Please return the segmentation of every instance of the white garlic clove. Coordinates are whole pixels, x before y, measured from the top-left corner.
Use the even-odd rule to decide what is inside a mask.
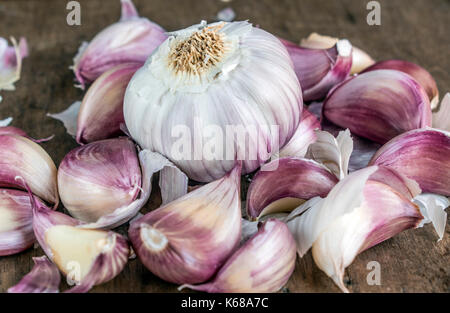
[[[352,133],[379,143],[383,144],[403,132],[431,125],[431,110],[428,97],[424,89],[417,81],[407,74],[394,70],[373,70],[348,79],[334,88],[327,96],[323,105],[323,114],[328,120],[341,127],[350,129]]]
[[[131,204],[138,196],[141,189],[141,173],[136,148],[133,142],[127,138],[119,138],[117,139],[109,139],[91,143],[74,149],[65,156],[58,169],[58,185],[61,201],[72,216],[85,222],[95,222],[101,217],[111,213],[116,209]]]
[[[285,223],[275,219],[271,219],[259,224],[257,233],[245,243],[230,257],[217,274],[212,281],[201,285],[184,285],[179,288],[186,288],[213,293],[254,293],[275,292],[281,289],[286,283],[293,272],[295,267],[296,254],[295,243]]]
[[[381,147],[375,154],[370,162],[371,165],[382,165],[392,168],[410,178],[416,181],[424,192],[440,194],[441,195],[450,196],[450,157],[450,134],[449,132],[428,128],[413,130],[402,134],[394,138]]]
[[[15,88],[14,83],[20,79],[22,63],[22,59],[28,56],[28,49],[27,42],[25,38],[21,38],[18,44],[15,39],[16,38],[11,37],[10,39],[13,45],[12,47],[8,45],[8,43],[6,39],[0,37],[0,90],[14,90]],[[1,103],[1,96],[0,101]]]
[[[349,76],[352,63],[352,46],[348,40],[339,40],[333,47],[325,49],[319,49],[305,48],[283,39],[279,39],[286,47],[293,62],[294,68],[302,89],[304,101],[310,101],[323,99],[331,88]]]
[[[129,235],[134,250],[141,261],[152,273],[167,281],[180,284],[187,283],[201,283],[211,278],[226,260],[239,243],[241,231],[240,174],[242,166],[239,164],[223,178],[198,188],[182,197],[155,210],[134,221],[130,226]]]
[[[316,116],[311,113],[304,107],[302,115],[301,121],[297,129],[292,137],[288,143],[284,146],[282,148],[279,153],[279,157],[304,157],[310,144],[314,143],[317,139],[315,131],[317,129],[321,129],[320,123]]]
[[[21,279],[19,283],[12,287],[8,288],[8,293],[59,293],[60,277],[60,273],[58,267],[53,263],[45,256],[40,257],[33,257],[34,266],[32,270]]]
[[[414,63],[402,60],[387,60],[385,61],[381,61],[374,64],[363,71],[363,72],[367,72],[380,69],[397,70],[405,73],[411,76],[423,87],[426,92],[428,96],[430,101],[431,109],[435,109],[439,103],[439,93],[436,82],[429,72],[422,67]]]
[[[56,181],[57,173],[56,167],[52,159],[43,148],[36,143],[22,136],[14,135],[0,135],[0,187],[26,189],[22,180],[16,180],[17,175],[22,177],[33,193],[41,199],[57,207],[59,200]]]
[[[334,46],[340,39],[328,36],[320,35],[316,33],[311,33],[308,37],[301,40],[300,46],[307,48],[316,49],[328,49]],[[359,73],[368,67],[376,62],[364,51],[354,46],[353,45],[351,74]]]
[[[247,193],[247,216],[252,219],[259,219],[261,216],[278,212],[289,212],[305,201],[317,196],[325,197],[338,181],[338,178],[324,166],[312,160],[297,158],[288,158],[287,157],[272,161],[261,168],[261,169],[253,178]]]
[[[125,123],[123,113],[123,100],[126,88],[133,75],[142,64],[138,63],[127,63],[116,66],[104,73],[91,85],[83,99],[78,115],[76,139],[78,143],[83,144],[110,138],[117,137],[123,133],[119,126]]]
[[[72,68],[78,81],[84,90],[85,85],[94,81],[102,74],[115,66],[123,63],[134,62],[139,63],[143,65],[145,61],[151,54],[167,37],[164,30],[158,25],[145,18],[139,17],[135,8],[130,0],[121,0],[122,6],[122,17],[120,21],[111,25],[104,29],[94,37],[90,43],[83,43],[74,59],[74,64]]]

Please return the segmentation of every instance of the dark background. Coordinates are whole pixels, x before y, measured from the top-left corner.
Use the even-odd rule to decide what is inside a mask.
[[[449,34],[450,0],[381,0],[381,26],[369,26],[366,22],[366,0],[239,0],[227,2],[216,0],[135,0],[135,5],[140,13],[169,30],[184,28],[202,20],[214,21],[218,12],[225,7],[232,7],[237,15],[236,20],[248,20],[268,31],[295,42],[313,32],[349,39],[354,45],[367,51],[376,59],[400,58],[418,63],[431,72],[438,84],[442,98],[450,84],[450,38]],[[35,138],[43,138],[55,133],[55,139],[43,145],[57,165],[68,151],[76,146],[75,141],[66,134],[62,124],[47,117],[46,113],[60,112],[73,102],[82,99],[83,92],[73,87],[73,74],[69,68],[82,40],[88,41],[103,28],[117,21],[120,15],[120,0],[81,0],[81,26],[68,26],[66,22],[66,0],[0,0],[0,37],[26,36],[30,47],[30,56],[24,61],[21,80],[16,85],[17,90],[13,92],[2,91],[3,100],[0,104],[0,118],[14,117],[13,125],[22,128]],[[437,242],[437,236],[430,224],[421,229],[407,231],[359,255],[347,269],[345,279],[349,289],[354,292],[449,292],[450,269],[449,264],[449,224],[442,241]],[[92,289],[96,292],[176,292],[177,286],[161,281],[142,266],[138,260],[132,260],[115,280]],[[315,266],[310,253],[302,259],[298,259],[296,269],[283,292],[339,292],[337,288],[329,278]],[[32,268],[31,257],[43,255],[41,249],[31,249],[16,256],[0,257],[0,292],[4,292]],[[369,261],[378,261],[381,266],[381,286],[370,286],[365,282],[369,270],[365,267]],[[158,207],[159,193],[155,189],[148,207]]]

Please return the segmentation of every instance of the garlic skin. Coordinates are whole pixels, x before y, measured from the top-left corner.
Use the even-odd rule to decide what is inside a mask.
[[[32,246],[35,241],[32,225],[32,210],[28,195],[26,192],[12,189],[0,189],[0,256],[11,255],[21,252]]]
[[[22,64],[22,59],[28,56],[28,47],[27,42],[25,38],[20,38],[19,44],[12,36],[10,39],[13,45],[14,46],[9,46],[7,40],[1,37],[0,38],[0,90],[14,90],[15,88],[14,83],[20,79]],[[1,103],[1,96],[0,101]]]
[[[221,179],[198,188],[182,197],[163,206],[134,221],[129,227],[129,237],[135,252],[143,264],[153,273],[164,280],[179,284],[188,283],[192,284],[204,282],[211,278],[239,244],[241,233],[240,174],[241,168],[239,163],[233,170]]]
[[[0,135],[0,187],[26,189],[22,181],[15,180],[17,176],[22,177],[33,193],[41,199],[57,207],[59,200],[56,178],[57,174],[56,166],[51,158],[43,148],[36,143],[24,137],[16,135]]]
[[[442,241],[445,231],[445,227],[447,223],[447,214],[445,211],[450,205],[450,199],[444,196],[434,194],[424,193],[420,194],[413,199],[413,202],[419,206],[421,213],[424,217],[424,218],[418,226],[418,227],[422,227],[426,224],[431,222],[433,225],[439,237],[438,241]]]
[[[301,88],[292,66],[292,62],[285,48],[276,37],[246,22],[220,22],[207,25],[203,23],[175,32],[151,55],[146,63],[132,78],[125,94],[124,113],[127,127],[133,139],[146,149],[160,153],[168,158],[192,179],[201,182],[208,182],[219,178],[232,169],[236,159],[243,160],[243,174],[254,171],[291,138],[300,123],[302,108]],[[232,134],[226,136],[229,126],[243,129],[248,134],[249,142],[242,147]],[[195,149],[206,146],[215,147],[223,152],[210,156],[203,149],[196,156]],[[222,136],[206,136],[204,127],[218,127]],[[205,51],[188,53],[183,46],[189,43]],[[191,66],[187,66],[186,60],[192,57],[197,62]],[[185,153],[179,154],[180,140],[183,144],[182,149]],[[278,131],[272,130],[275,126]]]
[[[432,116],[433,122],[433,128],[443,130],[449,132],[450,132],[450,93],[446,93],[441,103],[437,112],[433,113],[433,118]]]
[[[131,203],[137,198],[141,189],[141,171],[135,145],[128,137],[98,141],[76,148],[67,154],[62,161],[58,170],[58,188],[62,202],[72,216],[84,222],[95,222],[103,216],[112,213],[116,209]]]
[[[317,129],[321,129],[320,123],[316,116],[311,113],[304,107],[302,114],[302,118],[300,123],[297,129],[292,137],[288,143],[284,146],[282,148],[279,153],[280,157],[304,157],[310,144],[314,143],[317,139],[315,131]]]
[[[8,293],[59,293],[60,275],[58,268],[45,256],[41,257],[33,257],[34,266],[32,270],[21,279],[19,283],[12,287],[8,288]]]
[[[328,95],[323,104],[323,114],[328,120],[341,127],[350,129],[352,133],[379,143],[383,144],[401,133],[414,129],[431,126],[431,110],[428,97],[424,89],[417,81],[407,74],[394,70],[373,70],[348,79],[334,88]]]
[[[341,82],[349,75],[352,64],[352,46],[348,40],[344,39],[338,41],[333,47],[326,49],[314,49],[301,47],[287,40],[281,39],[282,42],[286,47],[294,65],[294,69],[299,80],[303,93],[303,101],[319,100],[324,98],[332,87]]]
[[[450,196],[450,157],[446,157],[450,155],[450,133],[429,128],[409,131],[394,138],[379,149],[375,154],[369,164],[372,165],[381,165],[389,167],[416,181],[424,192],[439,194],[446,196]]]
[[[278,162],[277,167],[273,170],[264,171],[264,167],[254,176],[247,192],[247,215],[250,219],[255,220],[266,214],[281,212],[288,212],[295,208],[303,202],[317,196],[325,197],[338,181],[338,178],[324,166],[312,160],[289,157],[279,159],[265,165],[270,167],[271,163]]]
[[[158,25],[145,18],[139,17],[135,8],[130,0],[121,0],[122,6],[122,16],[120,21],[109,26],[96,35],[90,43],[83,43],[74,59],[74,64],[72,68],[79,83],[81,88],[84,89],[86,85],[94,81],[102,74],[117,65],[124,63],[134,62],[143,64],[148,57],[167,37],[164,30]]]
[[[179,289],[185,288],[212,293],[261,293],[276,292],[284,286],[293,272],[295,267],[296,253],[295,243],[285,223],[275,219],[270,219],[258,225],[258,232],[244,244],[230,257],[217,274],[212,281],[201,285],[183,285]]]
[[[77,284],[67,292],[88,292],[93,286],[101,284],[110,280],[117,276],[122,270],[128,261],[128,257],[130,252],[127,240],[122,236],[116,233],[108,231],[85,229],[80,228],[81,222],[69,216],[59,212],[52,211],[36,202],[35,197],[31,196],[31,201],[33,208],[33,230],[40,245],[46,254],[65,276],[69,275],[70,279]]]
[[[138,63],[127,63],[116,66],[102,74],[90,87],[84,97],[79,110],[78,116],[76,140],[79,144],[84,144],[110,138],[117,137],[123,133],[119,126],[125,123],[123,115],[123,100],[126,88],[130,80],[134,74],[142,64]]]
[[[375,70],[384,69],[393,70],[397,70],[405,73],[413,77],[423,87],[426,92],[428,96],[430,101],[431,109],[437,108],[439,101],[439,91],[436,82],[429,72],[422,67],[414,63],[402,60],[384,60],[376,63],[364,70],[363,73]]]
[[[300,46],[307,48],[316,49],[329,49],[339,41],[339,39],[333,37],[320,35],[316,33],[311,33],[308,37],[301,40]],[[351,74],[359,73],[376,62],[364,51],[358,48],[353,46],[352,57],[352,61]]]

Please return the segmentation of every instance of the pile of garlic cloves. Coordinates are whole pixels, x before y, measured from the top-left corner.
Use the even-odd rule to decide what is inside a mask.
[[[45,255],[34,259],[35,266],[10,292],[60,292],[61,273],[70,286],[65,292],[85,292],[120,275],[132,255],[156,276],[179,287],[208,292],[277,292],[286,284],[294,271],[297,257],[302,258],[310,249],[316,265],[329,276],[342,291],[349,292],[344,282],[345,270],[360,253],[405,230],[432,224],[441,240],[445,234],[450,193],[450,93],[440,101],[437,85],[430,73],[420,66],[404,60],[377,61],[347,40],[312,34],[298,45],[269,33],[247,22],[200,23],[182,30],[167,33],[158,25],[139,15],[131,0],[121,0],[122,12],[121,19],[81,46],[72,66],[77,84],[86,91],[84,97],[60,113],[47,115],[62,122],[79,146],[68,152],[58,167],[40,144],[50,139],[33,140],[24,130],[11,126],[11,117],[0,122],[0,256],[17,254],[38,243]],[[230,125],[257,130],[242,142],[237,137],[223,145],[218,134]],[[27,55],[26,42],[13,40],[16,61],[6,69],[15,73],[15,79],[8,78],[8,86],[17,80],[22,58]],[[157,176],[162,204],[149,212],[147,206]],[[244,173],[252,176],[244,200],[241,194]],[[202,127],[208,129],[208,135],[198,134]],[[0,90],[4,71],[0,64]],[[0,40],[0,58],[3,52]]]

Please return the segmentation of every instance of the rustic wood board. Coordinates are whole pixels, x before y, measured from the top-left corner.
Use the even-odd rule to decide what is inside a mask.
[[[442,95],[450,85],[450,71],[448,23],[450,14],[450,0],[412,0],[380,1],[382,10],[381,26],[368,26],[366,22],[366,1],[354,0],[333,1],[325,0],[237,0],[227,3],[217,0],[134,0],[139,12],[170,30],[183,28],[205,19],[212,22],[220,9],[230,6],[236,11],[238,20],[248,20],[275,34],[296,42],[313,31],[338,37],[348,38],[353,44],[370,52],[376,59],[399,58],[417,62],[430,71],[437,81]],[[43,138],[55,133],[55,139],[42,145],[58,164],[69,150],[76,146],[75,141],[65,133],[64,127],[58,122],[46,117],[46,112],[60,112],[73,102],[82,98],[82,91],[73,87],[73,75],[69,67],[80,43],[84,40],[89,40],[104,27],[119,19],[119,0],[98,0],[80,1],[82,9],[82,26],[68,26],[66,22],[66,0],[1,0],[0,5],[0,36],[25,36],[29,42],[31,54],[24,62],[22,76],[15,92],[2,92],[3,101],[0,105],[0,118],[14,117],[13,125],[22,128],[35,138]],[[450,232],[449,224],[443,240],[439,242],[430,224],[421,229],[407,231],[359,255],[347,269],[345,281],[352,292],[449,292],[450,268],[449,264]],[[138,260],[132,260],[118,278],[108,283],[94,288],[92,292],[176,292],[176,286],[160,280],[143,267]],[[329,278],[315,266],[309,254],[297,262],[296,270],[283,292],[335,292],[339,291]],[[32,268],[31,257],[43,255],[41,249],[31,249],[18,255],[0,258],[0,292],[4,292]],[[369,271],[365,268],[369,261],[378,261],[381,266],[381,286],[369,286],[365,280]],[[148,207],[158,207],[159,196],[155,190]]]

